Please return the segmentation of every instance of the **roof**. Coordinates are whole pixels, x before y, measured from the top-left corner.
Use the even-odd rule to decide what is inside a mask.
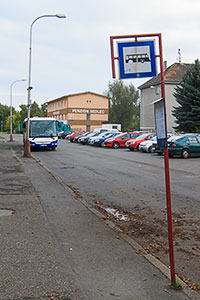
[[[106,98],[108,99],[108,97],[100,94],[88,91],[84,92],[78,93],[73,94],[65,95],[55,99],[48,101],[44,102],[47,103],[48,103],[61,99],[75,96],[87,94],[90,94]]]
[[[186,63],[175,63],[170,66],[164,71],[164,79],[165,83],[169,83],[178,84],[181,82],[183,75],[186,71],[191,65],[192,64]],[[150,86],[154,86],[157,85],[161,83],[161,77],[160,72],[157,76],[152,78],[137,88],[142,89],[149,88]]]
[[[57,120],[55,118],[49,117],[32,117],[28,119],[31,121],[44,121],[49,120],[47,121]],[[25,123],[27,120],[27,118],[25,118],[24,121]]]

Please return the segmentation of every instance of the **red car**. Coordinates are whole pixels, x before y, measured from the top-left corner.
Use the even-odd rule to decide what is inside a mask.
[[[105,140],[104,145],[107,147],[113,147],[111,148],[117,149],[121,147],[125,147],[125,143],[131,138],[135,138],[139,136],[141,134],[137,132],[127,132],[125,133],[121,133],[120,135],[113,138],[108,138],[110,139]]]
[[[138,150],[139,144],[144,141],[149,140],[157,134],[154,133],[145,133],[141,135],[136,138],[135,140],[131,141],[130,142],[130,143],[126,145],[129,149],[129,150],[133,151],[134,150]]]
[[[83,133],[81,132],[75,132],[73,133],[69,136],[67,138],[70,142],[74,142],[74,138],[81,135]]]

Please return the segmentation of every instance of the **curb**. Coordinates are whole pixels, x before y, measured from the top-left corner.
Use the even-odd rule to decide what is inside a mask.
[[[170,269],[159,260],[152,255],[147,253],[141,245],[136,242],[136,241],[125,234],[119,227],[115,225],[115,223],[110,220],[107,219],[105,215],[95,208],[90,204],[84,200],[78,197],[75,198],[80,202],[91,212],[103,221],[110,228],[118,233],[118,238],[120,238],[127,243],[137,252],[153,265],[155,267],[170,280],[171,280]],[[31,155],[31,159],[32,158],[42,167],[60,184],[69,192],[70,191],[74,197],[75,194],[77,196],[73,190],[68,186],[66,185],[62,179],[46,166],[39,159],[33,155]],[[195,300],[200,300],[200,296],[196,291],[191,289],[183,280],[176,275],[176,279],[180,282],[182,287],[181,291],[185,293],[190,299]],[[13,154],[13,158],[14,156],[22,165],[23,163],[19,157],[15,154]]]

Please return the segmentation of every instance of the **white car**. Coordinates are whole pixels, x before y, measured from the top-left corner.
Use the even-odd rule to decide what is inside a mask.
[[[118,134],[118,130],[116,133],[116,130],[115,131],[111,130],[112,131],[107,131],[99,134],[99,135],[89,138],[88,142],[90,146],[91,145],[95,145],[100,139],[107,137],[110,137],[112,134],[117,133]]]
[[[153,149],[153,144],[157,141],[157,137],[155,135],[152,139],[145,141],[141,143],[140,142],[139,149],[140,151],[145,152],[155,152],[153,151],[154,147]]]

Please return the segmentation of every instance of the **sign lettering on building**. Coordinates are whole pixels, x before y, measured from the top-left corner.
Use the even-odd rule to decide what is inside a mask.
[[[90,113],[99,114],[104,114],[105,112],[105,110],[100,110],[90,109]]]
[[[89,113],[89,110],[87,109],[72,109],[72,113]]]
[[[105,114],[105,110],[91,109],[72,109],[72,113],[83,113],[90,114],[88,113],[93,114]]]

